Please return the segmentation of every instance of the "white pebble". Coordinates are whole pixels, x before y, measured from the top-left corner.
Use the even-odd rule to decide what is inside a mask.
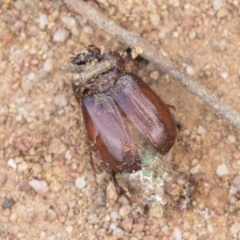
[[[234,195],[238,193],[238,188],[234,186],[231,186],[229,192],[230,194]]]
[[[218,10],[221,9],[222,5],[222,0],[213,0],[213,6],[214,10]]]
[[[52,162],[52,157],[49,153],[49,155],[46,155],[44,158],[45,161],[49,163]]]
[[[118,213],[116,211],[112,211],[110,215],[111,218],[115,220],[116,219],[118,218]]]
[[[191,31],[189,34],[189,39],[195,39],[196,37],[196,32],[195,31]]]
[[[162,228],[162,231],[165,232],[169,231],[169,229],[168,225],[164,225]]]
[[[116,228],[116,224],[115,223],[111,223],[109,227],[110,230],[115,230]]]
[[[175,240],[181,240],[182,239],[182,235],[181,230],[177,227],[175,227],[174,230],[173,236]]]
[[[240,230],[240,223],[235,223],[231,226],[230,230],[233,235],[237,234]]]
[[[58,106],[63,107],[67,105],[67,101],[64,95],[58,95],[60,96],[56,96],[53,101],[54,104]]]
[[[230,174],[229,173],[229,171],[225,163],[222,164],[217,167],[217,171],[216,171],[219,176],[222,176]]]
[[[0,108],[0,115],[8,115],[9,110],[7,106],[4,106]]]
[[[29,185],[33,188],[35,192],[40,193],[44,193],[48,191],[49,189],[49,188],[46,182],[45,181],[37,180],[34,179],[34,180],[29,181]]]
[[[192,66],[187,66],[186,69],[186,71],[189,76],[193,76],[194,74],[194,70]]]
[[[68,149],[65,154],[65,158],[68,160],[71,160],[72,158],[72,157],[71,153]]]
[[[44,53],[48,51],[49,48],[47,44],[45,43],[43,43],[41,47],[41,49]]]
[[[164,29],[161,29],[158,34],[158,37],[161,39],[165,38],[166,34]]]
[[[17,166],[17,165],[14,160],[15,159],[9,159],[7,163],[8,165],[9,166],[15,170],[16,170]]]
[[[225,81],[228,77],[228,73],[224,71],[225,72],[221,72],[221,76]]]
[[[39,17],[39,23],[40,29],[43,29],[41,30],[45,29],[46,25],[48,24],[48,20],[47,15],[43,14],[42,13]]]
[[[198,163],[197,165],[192,168],[191,168],[190,172],[191,174],[195,174],[199,172],[200,166]]]
[[[44,63],[43,68],[45,72],[50,72],[52,70],[53,64],[51,59],[46,59],[46,61]]]
[[[71,226],[66,226],[65,228],[68,233],[71,234],[73,230],[73,227]]]
[[[150,76],[153,80],[157,80],[159,76],[159,72],[158,71],[155,71],[151,72]]]
[[[204,127],[200,126],[199,126],[197,131],[199,135],[200,135],[204,136],[206,133],[206,129]]]
[[[18,164],[17,169],[19,172],[25,172],[28,168],[28,166],[26,162],[20,162],[22,163]]]
[[[61,19],[63,23],[69,26],[69,27],[73,27],[74,26],[76,22],[74,18],[71,17],[63,16]]]
[[[124,235],[124,231],[121,229],[117,227],[117,228],[113,230],[113,234],[114,236],[123,237]]]
[[[83,189],[86,185],[86,181],[84,176],[80,177],[75,180],[75,186],[79,189]]]
[[[236,137],[233,135],[229,135],[228,137],[228,141],[232,143],[235,143],[236,141]]]
[[[34,54],[38,51],[34,48],[30,48],[29,51],[29,53],[33,55]]]
[[[83,28],[83,32],[87,34],[92,34],[93,33],[93,29],[89,26],[84,26]]]
[[[120,208],[119,213],[122,217],[123,217],[127,216],[131,211],[131,206],[129,205],[124,205]]]
[[[34,72],[30,72],[28,75],[28,79],[30,80],[34,80],[35,76],[35,73]]]
[[[46,235],[46,233],[42,231],[40,233],[40,238],[44,238]]]
[[[174,38],[178,38],[179,36],[179,34],[176,30],[174,33],[173,31],[173,36]]]
[[[59,29],[54,33],[53,38],[53,40],[57,42],[63,42],[67,39],[69,35],[69,31],[65,30],[67,29],[61,28],[63,29]]]

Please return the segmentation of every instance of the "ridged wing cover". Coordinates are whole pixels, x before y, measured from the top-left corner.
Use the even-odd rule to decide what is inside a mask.
[[[145,84],[140,78],[135,75],[131,73],[128,73],[123,75],[118,79],[114,85],[111,90],[112,96],[117,103],[126,115],[131,121],[142,135],[156,148],[158,152],[162,154],[166,154],[170,150],[174,143],[176,138],[176,125],[167,105],[152,91],[150,87]]]
[[[112,97],[107,95],[103,93],[98,93],[83,97],[82,109],[85,122],[89,137],[94,146],[100,153],[104,160],[109,164],[111,168],[117,172],[128,172],[137,171],[141,169],[141,164],[139,155],[132,139],[122,117],[118,107]]]

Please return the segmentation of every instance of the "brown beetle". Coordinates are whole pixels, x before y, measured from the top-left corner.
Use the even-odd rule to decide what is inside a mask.
[[[114,51],[102,54],[99,49],[92,45],[83,49],[72,59],[72,63],[78,65],[76,68],[79,68],[78,72],[84,71],[89,73],[95,71],[95,66],[105,63],[109,65],[107,70],[95,73],[85,78],[78,77],[73,83],[73,88],[75,96],[81,106],[89,138],[93,145],[94,149],[98,151],[106,163],[116,172],[123,172],[130,173],[141,169],[141,158],[136,144],[126,123],[126,119],[130,120],[137,130],[160,154],[164,155],[170,150],[174,143],[176,138],[176,125],[167,105],[137,76],[132,73],[124,73],[124,60],[118,52]]]

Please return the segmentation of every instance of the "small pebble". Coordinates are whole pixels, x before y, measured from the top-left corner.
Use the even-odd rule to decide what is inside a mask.
[[[76,22],[74,18],[71,17],[63,16],[61,19],[63,23],[69,26],[69,27],[73,27],[74,26]]]
[[[238,222],[236,223],[235,223],[230,227],[230,231],[233,235],[237,234],[240,230],[240,223]]]
[[[14,160],[15,159],[9,159],[7,163],[8,165],[9,166],[15,170],[17,169],[17,165]]]
[[[20,191],[26,192],[30,191],[32,187],[30,185],[28,180],[27,179],[23,179],[25,180],[21,180],[23,181],[19,184],[18,189]]]
[[[34,147],[39,143],[42,141],[42,134],[41,132],[36,130],[36,131],[31,130],[23,128],[18,130],[17,130],[14,137],[14,141],[17,148],[22,151],[25,152],[29,150],[33,147]]]
[[[229,171],[225,163],[222,164],[217,167],[217,171],[216,171],[219,176],[222,176],[230,174],[229,173]]]
[[[66,226],[65,228],[68,233],[71,234],[73,230],[73,227],[71,226]]]
[[[37,180],[31,180],[29,183],[32,188],[33,188],[35,192],[40,193],[46,193],[49,189],[49,188],[46,182],[45,181]]]
[[[53,101],[54,104],[60,107],[65,107],[67,105],[67,101],[64,95],[59,95],[55,97]]]
[[[182,239],[182,235],[181,230],[177,227],[175,227],[174,230],[173,236],[175,240],[181,240]]]
[[[156,202],[153,202],[149,207],[149,212],[150,216],[156,217],[157,218],[161,218],[163,215],[163,210],[164,212],[163,207],[160,203]]]
[[[135,232],[142,232],[145,226],[145,222],[143,221],[140,222],[136,224],[135,224],[134,228]]]
[[[93,34],[93,29],[89,26],[84,26],[82,30],[84,33],[89,34]]]
[[[112,211],[110,214],[110,217],[115,220],[118,218],[118,213],[116,211]]]
[[[38,174],[42,172],[42,167],[39,163],[35,163],[32,167],[32,169],[33,173],[37,175]]]
[[[69,35],[69,31],[65,30],[67,29],[61,28],[63,29],[59,29],[54,33],[53,38],[53,40],[57,42],[65,42]]]
[[[219,52],[223,52],[226,48],[227,43],[226,40],[222,39],[214,39],[212,43],[212,47],[213,51]]]
[[[42,13],[39,17],[39,26],[41,30],[44,30],[45,28],[48,24],[48,20],[47,15],[43,14]]]
[[[28,168],[28,164],[25,162],[20,162],[22,163],[18,164],[17,169],[19,172],[25,172]]]
[[[8,179],[8,176],[7,175],[3,173],[4,174],[0,174],[0,188],[2,188],[6,183]]]
[[[119,213],[122,217],[128,216],[127,215],[131,212],[131,208],[132,209],[130,205],[124,205],[120,208]]]
[[[159,72],[157,71],[153,71],[152,73],[151,71],[150,77],[154,80],[156,81],[157,80],[159,76]]]
[[[192,168],[191,168],[190,172],[191,174],[195,174],[199,172],[200,166],[198,163],[197,165]]]
[[[196,32],[195,31],[191,31],[189,34],[189,39],[195,39],[196,37]]]
[[[237,188],[238,191],[240,191],[240,175],[236,175],[238,176],[235,176],[232,182],[232,185]]]
[[[194,70],[192,66],[187,66],[186,69],[186,71],[189,76],[193,76],[194,74]]]
[[[83,189],[86,185],[86,181],[84,176],[80,177],[75,180],[75,186],[79,189]]]
[[[231,186],[229,190],[229,193],[233,195],[237,194],[238,192],[238,188],[233,186]]]
[[[223,8],[221,8],[217,13],[217,18],[223,18],[227,16],[228,16],[229,13],[227,9]]]
[[[55,180],[51,182],[49,188],[50,186],[50,189],[54,192],[59,192],[62,188],[61,182],[60,184],[59,182]]]
[[[156,26],[159,26],[160,20],[160,14],[158,13],[150,13],[149,16],[151,23]]]
[[[222,6],[222,0],[212,0],[213,5],[213,9],[216,10],[220,10]]]
[[[8,198],[10,199],[6,199],[2,206],[3,210],[4,209],[10,208],[14,206],[16,202],[15,201],[13,198]]]
[[[199,135],[200,135],[204,136],[206,133],[206,129],[204,127],[200,126],[199,126],[197,131]]]
[[[116,228],[116,224],[115,223],[111,223],[109,227],[110,230],[115,230]]]
[[[116,227],[113,231],[113,235],[115,236],[122,237],[124,236],[124,231],[120,228]]]
[[[46,59],[46,61],[44,63],[43,68],[45,72],[50,72],[52,70],[53,64],[51,59]]]
[[[106,199],[109,204],[112,205],[115,203],[118,197],[118,194],[116,190],[115,186],[112,181],[110,181],[107,186],[106,191]]]
[[[165,38],[166,34],[164,29],[161,29],[158,34],[158,37],[161,39]]]
[[[225,81],[228,77],[228,73],[226,72],[221,72],[221,76]]]
[[[125,232],[130,232],[132,228],[133,223],[133,219],[131,218],[126,218],[122,221],[121,225]]]
[[[65,157],[68,161],[72,159],[71,151],[67,150],[65,154]]]
[[[48,154],[50,155],[46,155],[44,158],[45,161],[49,163],[53,162],[52,161],[52,155]]]
[[[236,137],[233,135],[229,135],[228,137],[228,141],[232,143],[235,143],[236,141]]]
[[[35,73],[34,72],[30,72],[28,75],[28,79],[32,81],[32,79],[33,81],[35,77]]]

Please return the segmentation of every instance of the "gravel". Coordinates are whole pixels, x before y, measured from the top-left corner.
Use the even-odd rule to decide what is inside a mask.
[[[217,167],[217,171],[216,171],[219,176],[229,175],[227,174],[229,174],[229,170],[226,164],[222,163],[224,164],[222,164]]]
[[[75,181],[75,186],[79,189],[83,189],[86,185],[86,181],[84,176],[80,177],[78,177]]]
[[[150,204],[148,208],[129,201],[115,183],[109,171],[101,170],[97,172],[92,167],[89,160],[89,144],[85,134],[80,108],[73,95],[71,85],[71,76],[60,73],[60,66],[70,61],[73,53],[86,45],[94,44],[106,51],[116,49],[123,52],[128,48],[103,30],[98,28],[87,18],[74,12],[60,1],[42,1],[39,5],[23,0],[1,2],[0,20],[0,69],[1,77],[0,100],[0,183],[2,211],[0,215],[1,227],[0,231],[1,239],[88,239],[112,240],[121,239],[142,240],[163,239],[186,239],[193,240],[209,238],[214,239],[238,239],[240,233],[238,220],[239,198],[239,177],[240,155],[238,133],[209,109],[157,68],[153,63],[128,59],[127,71],[132,71],[144,79],[168,105],[174,106],[176,110],[170,109],[175,119],[181,123],[183,130],[178,132],[178,136],[175,157],[169,161],[169,167],[173,166],[181,175],[164,176],[168,187],[166,196],[167,204]],[[125,28],[140,35],[157,48],[164,57],[169,57],[175,65],[239,112],[239,47],[238,20],[239,10],[238,1],[224,1],[216,0],[205,2],[197,0],[192,4],[177,0],[145,1],[128,1],[128,5],[121,1],[107,1],[103,0],[97,8]],[[186,186],[180,192],[172,182],[179,184],[184,180],[182,176],[186,177]],[[182,194],[176,198],[175,194]]]
[[[69,36],[69,31],[63,28],[62,29],[58,29],[54,34],[53,36],[53,40],[57,42],[65,42]]]

